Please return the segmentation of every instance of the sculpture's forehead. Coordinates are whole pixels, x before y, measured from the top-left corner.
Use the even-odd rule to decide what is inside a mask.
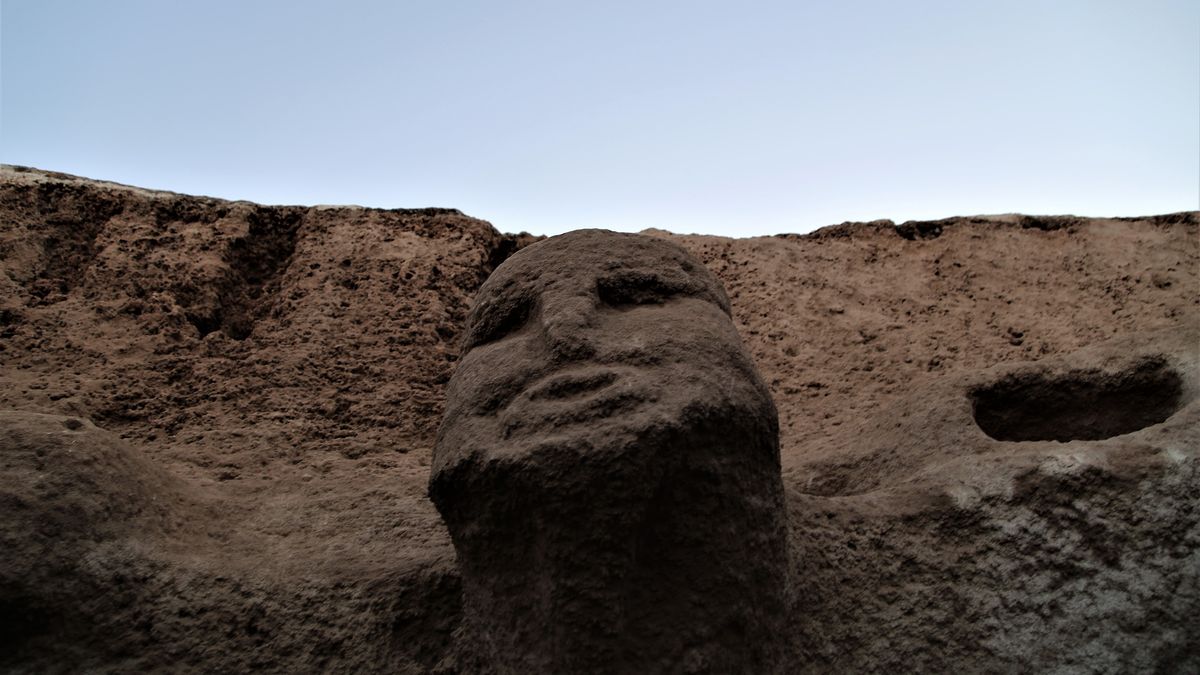
[[[719,285],[698,260],[678,245],[652,237],[599,230],[580,230],[541,241],[516,253],[494,272],[480,290],[479,296],[517,291],[537,292],[550,287],[570,285],[573,281],[587,286],[602,277],[624,271],[689,277],[712,288],[714,295],[723,296],[723,291],[716,291]]]

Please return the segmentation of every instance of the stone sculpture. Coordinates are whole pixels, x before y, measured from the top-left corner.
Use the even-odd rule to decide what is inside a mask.
[[[493,672],[773,672],[781,666],[787,587],[787,549],[776,410],[736,332],[724,288],[702,264],[674,243],[646,236],[585,229],[548,239],[516,252],[482,286],[469,317],[462,358],[448,386],[446,411],[434,451],[429,493],[451,533],[463,581],[464,627],[460,646],[465,670]]]

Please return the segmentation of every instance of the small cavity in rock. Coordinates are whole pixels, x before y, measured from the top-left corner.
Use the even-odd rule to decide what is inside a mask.
[[[1182,393],[1182,378],[1161,359],[1148,359],[1127,370],[1116,373],[1107,373],[1096,370],[1076,371],[1057,376],[1028,373],[1010,377],[973,392],[975,422],[988,436],[1001,441],[1046,441],[1099,440],[1133,432],[1164,421],[1180,408]]]

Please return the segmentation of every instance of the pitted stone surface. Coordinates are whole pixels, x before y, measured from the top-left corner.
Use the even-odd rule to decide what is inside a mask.
[[[496,266],[535,238],[501,234],[484,222],[449,210],[268,206],[159,192],[31,169],[0,167],[0,408],[35,417],[4,419],[0,582],[0,672],[214,672],[461,673],[459,652],[476,653],[461,625],[461,583],[450,536],[427,494],[433,445],[471,300]],[[725,285],[735,326],[778,407],[792,570],[788,626],[774,639],[791,653],[786,672],[1200,672],[1200,341],[1200,211],[1134,218],[982,216],[921,223],[850,223],[805,235],[738,239],[653,233],[690,251]],[[1023,440],[1034,426],[1057,429],[1069,406],[996,407],[1019,433],[990,438],[976,419],[1023,382],[1054,395],[1064,384],[1100,394],[1138,382],[1137,399],[1168,416],[1139,416],[1094,440]],[[611,373],[552,390],[596,393]],[[604,285],[596,295],[613,299],[620,288]]]

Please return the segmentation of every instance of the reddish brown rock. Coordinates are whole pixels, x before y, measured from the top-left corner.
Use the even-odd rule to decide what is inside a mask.
[[[188,487],[136,453],[127,444],[80,418],[5,411],[0,412],[0,503],[4,516],[0,521],[0,646],[10,663],[19,663],[42,650],[58,651],[60,664],[72,663],[83,654],[105,652],[109,642],[124,637],[125,629],[116,619],[136,602],[137,583],[124,584],[108,565],[130,571],[123,558],[138,558],[137,548],[160,549],[165,536],[186,526],[191,497]]]
[[[55,416],[40,433],[70,417],[139,467],[110,489],[80,490],[69,499],[99,505],[115,494],[177,495],[185,500],[147,521],[117,501],[101,538],[30,536],[0,553],[0,577],[26,584],[0,602],[1,620],[22,648],[0,650],[0,669],[21,671],[426,672],[456,668],[461,589],[450,539],[426,493],[433,442],[471,298],[498,263],[526,242],[452,210],[274,207],[156,192],[34,170],[0,167],[0,409]],[[737,240],[658,233],[694,254],[728,290],[733,322],[778,407],[794,596],[782,642],[795,651],[787,667],[799,673],[872,670],[1182,672],[1200,670],[1200,539],[1195,334],[1200,322],[1200,231],[1196,212],[1130,219],[1000,216],[902,224],[846,224],[807,235]],[[1110,438],[995,439],[976,423],[978,410],[1032,429],[1070,428],[1094,406],[1062,419],[1060,405],[1018,406],[1013,391],[1052,403],[1069,391],[1098,403],[1138,395],[1137,409]],[[34,545],[50,560],[86,560],[78,579],[32,575]],[[37,580],[79,590],[87,601],[67,601]],[[33,523],[9,501],[2,522]],[[32,486],[9,468],[0,485]],[[27,617],[87,616],[73,625]]]

